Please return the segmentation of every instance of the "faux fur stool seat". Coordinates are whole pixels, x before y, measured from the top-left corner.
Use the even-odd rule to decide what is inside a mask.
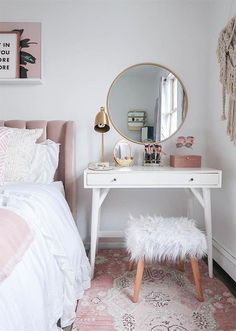
[[[179,263],[181,270],[184,269],[184,262],[186,259],[190,259],[197,291],[198,300],[203,301],[203,293],[201,285],[200,273],[198,266],[198,259],[201,259],[207,253],[207,247],[205,235],[196,227],[194,221],[183,217],[173,217],[169,218],[157,217],[153,217],[149,217],[131,218],[126,231],[126,246],[130,256],[131,262],[131,266],[134,261],[138,262],[133,302],[137,302],[142,279],[145,261],[155,261],[159,262],[167,260]]]

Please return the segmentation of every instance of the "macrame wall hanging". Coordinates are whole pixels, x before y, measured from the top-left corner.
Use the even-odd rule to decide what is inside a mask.
[[[227,120],[227,133],[230,137],[230,139],[236,146],[236,16],[234,16],[227,24],[225,28],[221,32],[219,36],[218,42],[218,46],[217,51],[218,61],[220,65],[220,82],[222,83],[223,99],[222,116],[222,120]]]

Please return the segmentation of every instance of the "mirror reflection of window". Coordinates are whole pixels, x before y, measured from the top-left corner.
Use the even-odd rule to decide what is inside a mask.
[[[183,115],[181,110],[183,101],[183,90],[177,78],[170,72],[166,77],[161,77],[161,97],[160,95],[161,101],[161,115],[160,122],[155,124],[160,126],[160,131],[161,141],[167,138],[176,132],[183,119]]]
[[[170,122],[169,131],[169,135],[173,134],[177,129],[177,81],[176,77],[171,74],[172,77],[170,77]]]

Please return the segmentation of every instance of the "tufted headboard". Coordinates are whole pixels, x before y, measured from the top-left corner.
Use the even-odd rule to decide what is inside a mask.
[[[59,165],[54,178],[55,181],[62,181],[64,185],[66,199],[73,215],[74,219],[76,219],[77,208],[76,193],[76,180],[74,162],[74,122],[70,121],[55,120],[51,121],[39,120],[26,121],[20,120],[9,120],[7,121],[0,121],[0,126],[4,126],[14,128],[26,128],[28,129],[43,128],[43,132],[42,136],[38,140],[38,142],[42,142],[46,139],[50,139],[57,143],[60,143]]]

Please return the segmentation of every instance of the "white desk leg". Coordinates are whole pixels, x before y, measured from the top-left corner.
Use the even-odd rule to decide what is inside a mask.
[[[208,267],[209,277],[212,278],[213,278],[213,263],[212,236],[212,225],[211,206],[211,200],[210,189],[208,188],[203,188],[202,190],[203,194],[204,204],[204,209],[205,223],[207,240],[208,250]]]
[[[100,229],[101,217],[101,205],[98,211],[98,220],[97,231],[101,230]],[[94,254],[97,254],[98,250],[98,245],[99,237],[97,234],[96,245],[96,253]]]
[[[190,219],[194,218],[193,217],[193,195],[190,189],[186,188],[185,191],[187,195],[187,217]]]
[[[99,214],[100,205],[99,207],[100,201],[100,189],[98,188],[93,188],[92,199],[92,207],[91,226],[91,241],[90,254],[91,274],[92,279],[94,275],[95,262],[96,248],[97,244],[98,232]]]

